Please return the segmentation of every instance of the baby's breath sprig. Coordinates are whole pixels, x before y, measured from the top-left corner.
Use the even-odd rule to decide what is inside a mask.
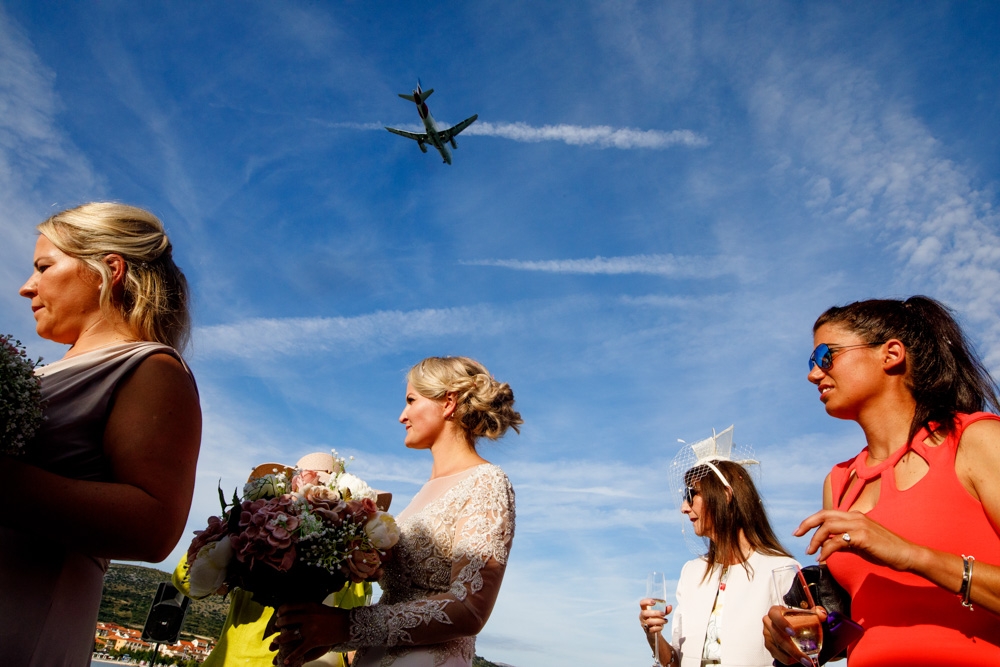
[[[323,568],[332,573],[340,570],[343,563],[350,555],[353,550],[370,546],[363,525],[351,522],[346,522],[338,526],[331,526],[325,523],[322,529],[300,538],[299,549],[301,559],[308,564]]]

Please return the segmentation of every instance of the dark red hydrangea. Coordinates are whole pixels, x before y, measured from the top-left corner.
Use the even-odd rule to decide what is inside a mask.
[[[294,533],[299,528],[298,508],[296,497],[289,495],[284,495],[277,498],[243,502],[239,521],[240,532],[230,539],[237,559],[252,566],[257,563],[264,563],[280,571],[289,571],[295,562],[296,554]]]

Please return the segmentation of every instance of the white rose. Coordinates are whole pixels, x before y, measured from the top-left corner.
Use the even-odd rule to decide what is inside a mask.
[[[383,512],[379,512],[365,525],[365,531],[366,535],[376,549],[387,549],[393,547],[398,541],[400,537],[400,533],[397,525],[394,519],[390,514]]]
[[[365,481],[350,473],[344,473],[339,475],[336,481],[336,488],[342,495],[352,500],[370,499],[374,502],[377,498],[377,494]]]
[[[229,535],[218,541],[210,543],[200,549],[195,557],[194,562],[190,564],[188,573],[189,583],[189,597],[199,599],[215,593],[225,582],[227,571],[233,552]]]

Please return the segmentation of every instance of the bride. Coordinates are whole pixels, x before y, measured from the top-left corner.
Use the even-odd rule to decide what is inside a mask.
[[[276,639],[285,663],[294,665],[335,648],[340,651],[358,650],[353,665],[364,667],[470,667],[475,653],[475,638],[488,619],[499,592],[514,532],[514,492],[504,472],[481,457],[475,447],[478,438],[500,439],[510,427],[517,431],[523,419],[513,408],[514,398],[510,385],[496,381],[482,364],[465,357],[431,357],[415,365],[407,374],[406,405],[398,420],[406,427],[405,446],[430,451],[433,458],[431,478],[396,518],[402,535],[379,583],[384,592],[378,604],[348,611],[311,604],[286,605],[279,609],[275,626],[282,631]]]

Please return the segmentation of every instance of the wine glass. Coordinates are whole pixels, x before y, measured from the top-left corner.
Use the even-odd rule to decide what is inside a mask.
[[[775,604],[784,608],[783,615],[794,634],[790,637],[800,651],[810,659],[814,667],[819,667],[818,658],[822,645],[822,624],[815,608],[815,604],[808,585],[798,565],[789,565],[772,570],[772,580]],[[796,582],[800,583],[793,596],[785,597]]]
[[[647,582],[646,597],[653,599],[654,603],[648,608],[666,613],[666,577],[664,573],[653,571],[647,576]],[[659,638],[654,638],[653,646],[654,648],[654,663],[653,667],[662,667],[659,658],[658,650]]]

